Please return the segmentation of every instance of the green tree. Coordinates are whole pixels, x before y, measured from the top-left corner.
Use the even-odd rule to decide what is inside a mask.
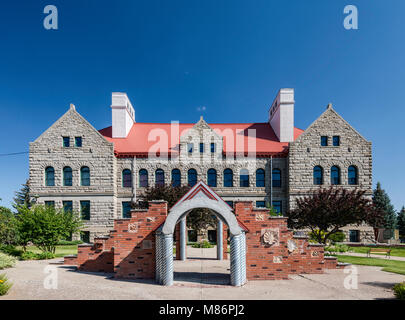
[[[60,240],[65,239],[73,233],[80,231],[82,224],[78,214],[70,211],[66,212],[60,208],[55,208],[52,206],[34,205],[30,208],[24,206],[20,207],[20,213],[18,216],[18,227],[22,246],[26,246],[28,242],[31,242],[44,252],[49,252],[54,253],[57,244]]]
[[[373,192],[373,197],[372,197],[374,205],[378,208],[384,212],[384,220],[381,226],[379,227],[384,227],[384,228],[392,230],[396,228],[396,224],[397,216],[394,209],[393,205],[392,205],[389,197],[385,190],[381,188],[381,186],[380,182],[377,182],[377,184],[376,188]]]
[[[27,179],[26,183],[22,184],[22,188],[18,191],[15,192],[15,196],[13,199],[14,202],[13,206],[18,212],[18,208],[21,206],[25,206],[29,207],[32,205],[30,197],[30,190],[29,183],[29,179]]]
[[[403,206],[401,210],[398,214],[397,219],[397,226],[399,230],[400,237],[404,239],[405,239],[405,207]]]
[[[13,245],[17,244],[18,242],[18,237],[17,220],[15,216],[10,209],[0,206],[0,244]]]
[[[132,207],[139,208],[143,208],[147,207],[147,202],[155,200],[164,200],[168,202],[168,210],[185,194],[190,190],[190,187],[184,186],[173,187],[169,185],[164,185],[162,186],[156,186],[147,188],[144,193],[140,195],[137,203],[133,203]]]
[[[216,228],[217,222],[217,218],[212,213],[209,209],[203,208],[198,208],[192,210],[187,216],[187,226],[192,229],[196,231],[198,236],[202,238],[206,238],[207,236],[206,232],[209,227]]]
[[[331,236],[339,231],[343,227],[350,224],[359,225],[364,222],[372,226],[379,225],[383,219],[383,212],[374,206],[370,199],[364,196],[365,192],[357,189],[349,191],[345,189],[332,187],[328,189],[319,189],[315,190],[312,196],[305,196],[296,200],[296,209],[292,210],[287,213],[288,219],[288,224],[290,228],[300,229],[307,228],[311,229],[313,235],[319,243],[326,243]]]

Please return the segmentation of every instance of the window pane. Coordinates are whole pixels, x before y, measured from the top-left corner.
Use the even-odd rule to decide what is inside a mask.
[[[321,146],[328,146],[328,137],[326,136],[321,136]]]
[[[84,186],[90,186],[90,169],[87,167],[82,167],[81,170],[81,185]]]
[[[63,208],[64,212],[72,212],[73,210],[73,202],[71,201],[65,201],[61,202],[63,203]]]
[[[63,137],[63,147],[69,147],[70,145],[70,137]]]
[[[75,146],[78,147],[82,147],[82,137],[75,137]]]
[[[88,231],[82,231],[80,234],[81,241],[85,243],[89,243],[90,241],[90,232]]]
[[[282,202],[280,201],[274,201],[273,200],[272,205],[274,209],[278,214],[282,214]]]
[[[63,185],[66,186],[72,186],[72,169],[69,167],[65,167],[63,170]]]
[[[45,170],[45,185],[48,186],[53,186],[55,185],[54,174],[54,168],[52,167],[47,167]]]
[[[281,187],[281,170],[277,169],[273,169],[272,174],[272,186],[275,187]]]
[[[144,187],[144,188],[148,187],[148,173],[146,169],[141,169],[139,172],[139,187]]]
[[[258,169],[256,172],[256,187],[265,187],[265,171],[262,169]]]
[[[179,169],[173,169],[172,172],[172,185],[173,187],[177,187],[181,185],[181,174]]]
[[[340,169],[338,167],[334,166],[331,169],[331,184],[334,185],[339,185],[340,183]]]
[[[155,173],[155,185],[158,186],[163,186],[164,184],[164,171],[161,169],[157,169]]]
[[[188,143],[187,146],[188,153],[192,153],[193,151],[193,143]]]
[[[213,187],[217,187],[217,173],[215,169],[209,169],[208,172],[208,186]]]
[[[265,205],[265,201],[256,201],[256,207],[259,208],[265,208],[266,206]]]
[[[356,185],[358,184],[357,169],[356,167],[352,166],[351,165],[348,169],[348,181],[349,185]]]
[[[122,202],[122,217],[125,218],[131,218],[131,202]]]
[[[244,169],[243,168],[240,172],[240,187],[249,187],[249,174],[248,170]]]
[[[316,166],[313,171],[314,185],[322,185],[323,183],[323,170],[320,166]]]
[[[333,136],[333,146],[339,146],[340,144],[340,137],[338,136]]]
[[[225,169],[224,172],[224,187],[233,187],[233,173],[231,169]]]
[[[200,153],[204,153],[204,143],[200,143]]]
[[[125,187],[132,187],[132,177],[131,170],[127,169],[124,169],[122,173],[122,186]]]
[[[215,143],[211,143],[211,153],[215,153]]]
[[[55,201],[46,201],[44,202],[45,206],[55,207]]]
[[[188,170],[188,185],[192,187],[193,186],[197,183],[197,173],[195,169],[192,169]]]
[[[80,201],[81,212],[81,216],[82,220],[90,220],[90,201]]]

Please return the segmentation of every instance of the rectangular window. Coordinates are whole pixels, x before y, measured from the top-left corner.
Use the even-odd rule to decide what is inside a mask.
[[[125,218],[131,218],[131,202],[122,202],[122,217]]]
[[[215,148],[216,150],[215,145],[215,143],[211,143],[210,145],[211,151],[211,153],[215,153],[216,152]]]
[[[78,147],[82,147],[82,137],[75,137],[75,146]]]
[[[200,153],[204,153],[204,143],[200,143]]]
[[[90,201],[80,201],[81,212],[81,216],[82,220],[90,220]]]
[[[90,243],[90,232],[88,231],[82,231],[80,235],[80,240],[85,243]]]
[[[265,208],[266,206],[265,205],[265,201],[256,201],[256,208]]]
[[[234,206],[234,202],[232,201],[225,201],[232,209]]]
[[[70,147],[70,137],[63,137],[63,147]]]
[[[359,230],[349,230],[349,241],[352,242],[359,242]]]
[[[45,206],[48,206],[55,207],[55,201],[46,201],[44,202]]]
[[[328,137],[326,136],[321,136],[321,146],[328,146]]]
[[[187,149],[188,153],[192,153],[193,151],[193,143],[188,143],[187,145]]]
[[[73,202],[71,201],[65,201],[61,202],[63,203],[63,208],[64,212],[72,212],[73,210]]]
[[[282,201],[274,201],[273,200],[272,205],[274,209],[278,214],[282,214]]]
[[[339,146],[340,144],[340,137],[338,136],[333,136],[333,146]]]

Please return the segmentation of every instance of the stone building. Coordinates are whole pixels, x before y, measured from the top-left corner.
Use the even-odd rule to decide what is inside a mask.
[[[29,164],[31,194],[39,202],[81,212],[85,225],[84,241],[92,241],[95,237],[107,234],[112,227],[114,219],[128,217],[131,201],[135,201],[147,186],[163,184],[182,185],[194,185],[200,180],[204,181],[223,199],[232,207],[235,201],[251,201],[259,208],[270,204],[281,213],[293,207],[297,197],[311,193],[314,188],[338,185],[348,189],[359,188],[366,190],[367,195],[372,195],[372,157],[371,144],[354,129],[330,106],[305,131],[294,127],[294,89],[281,89],[270,107],[267,121],[256,123],[235,123],[209,124],[202,118],[195,124],[177,123],[147,123],[135,121],[135,110],[125,93],[112,93],[112,126],[97,130],[82,117],[72,104],[66,113],[30,145]],[[374,236],[373,229],[368,226],[349,226],[343,229],[347,235],[347,242],[372,241]]]

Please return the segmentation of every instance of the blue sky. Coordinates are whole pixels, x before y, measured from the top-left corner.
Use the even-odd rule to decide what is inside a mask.
[[[276,1],[266,0],[200,0],[56,1],[4,1],[0,3],[0,121],[0,154],[27,151],[29,142],[33,141],[68,109],[69,103],[74,103],[78,111],[99,130],[111,124],[110,98],[113,91],[126,91],[135,107],[137,120],[141,122],[167,122],[174,120],[196,123],[202,113],[208,122],[266,122],[269,106],[280,87],[293,87],[296,93],[295,125],[305,130],[322,112],[330,101],[335,109],[366,138],[373,142],[373,183],[380,181],[389,194],[397,210],[405,203],[404,139],[405,63],[404,19],[405,1],[303,0]],[[10,206],[13,194],[28,177],[28,154],[0,157],[0,205]],[[350,3],[356,5],[359,11],[359,29],[347,31],[343,26],[343,8]],[[43,8],[49,4],[56,5],[59,13],[59,30],[46,30],[43,26]]]

